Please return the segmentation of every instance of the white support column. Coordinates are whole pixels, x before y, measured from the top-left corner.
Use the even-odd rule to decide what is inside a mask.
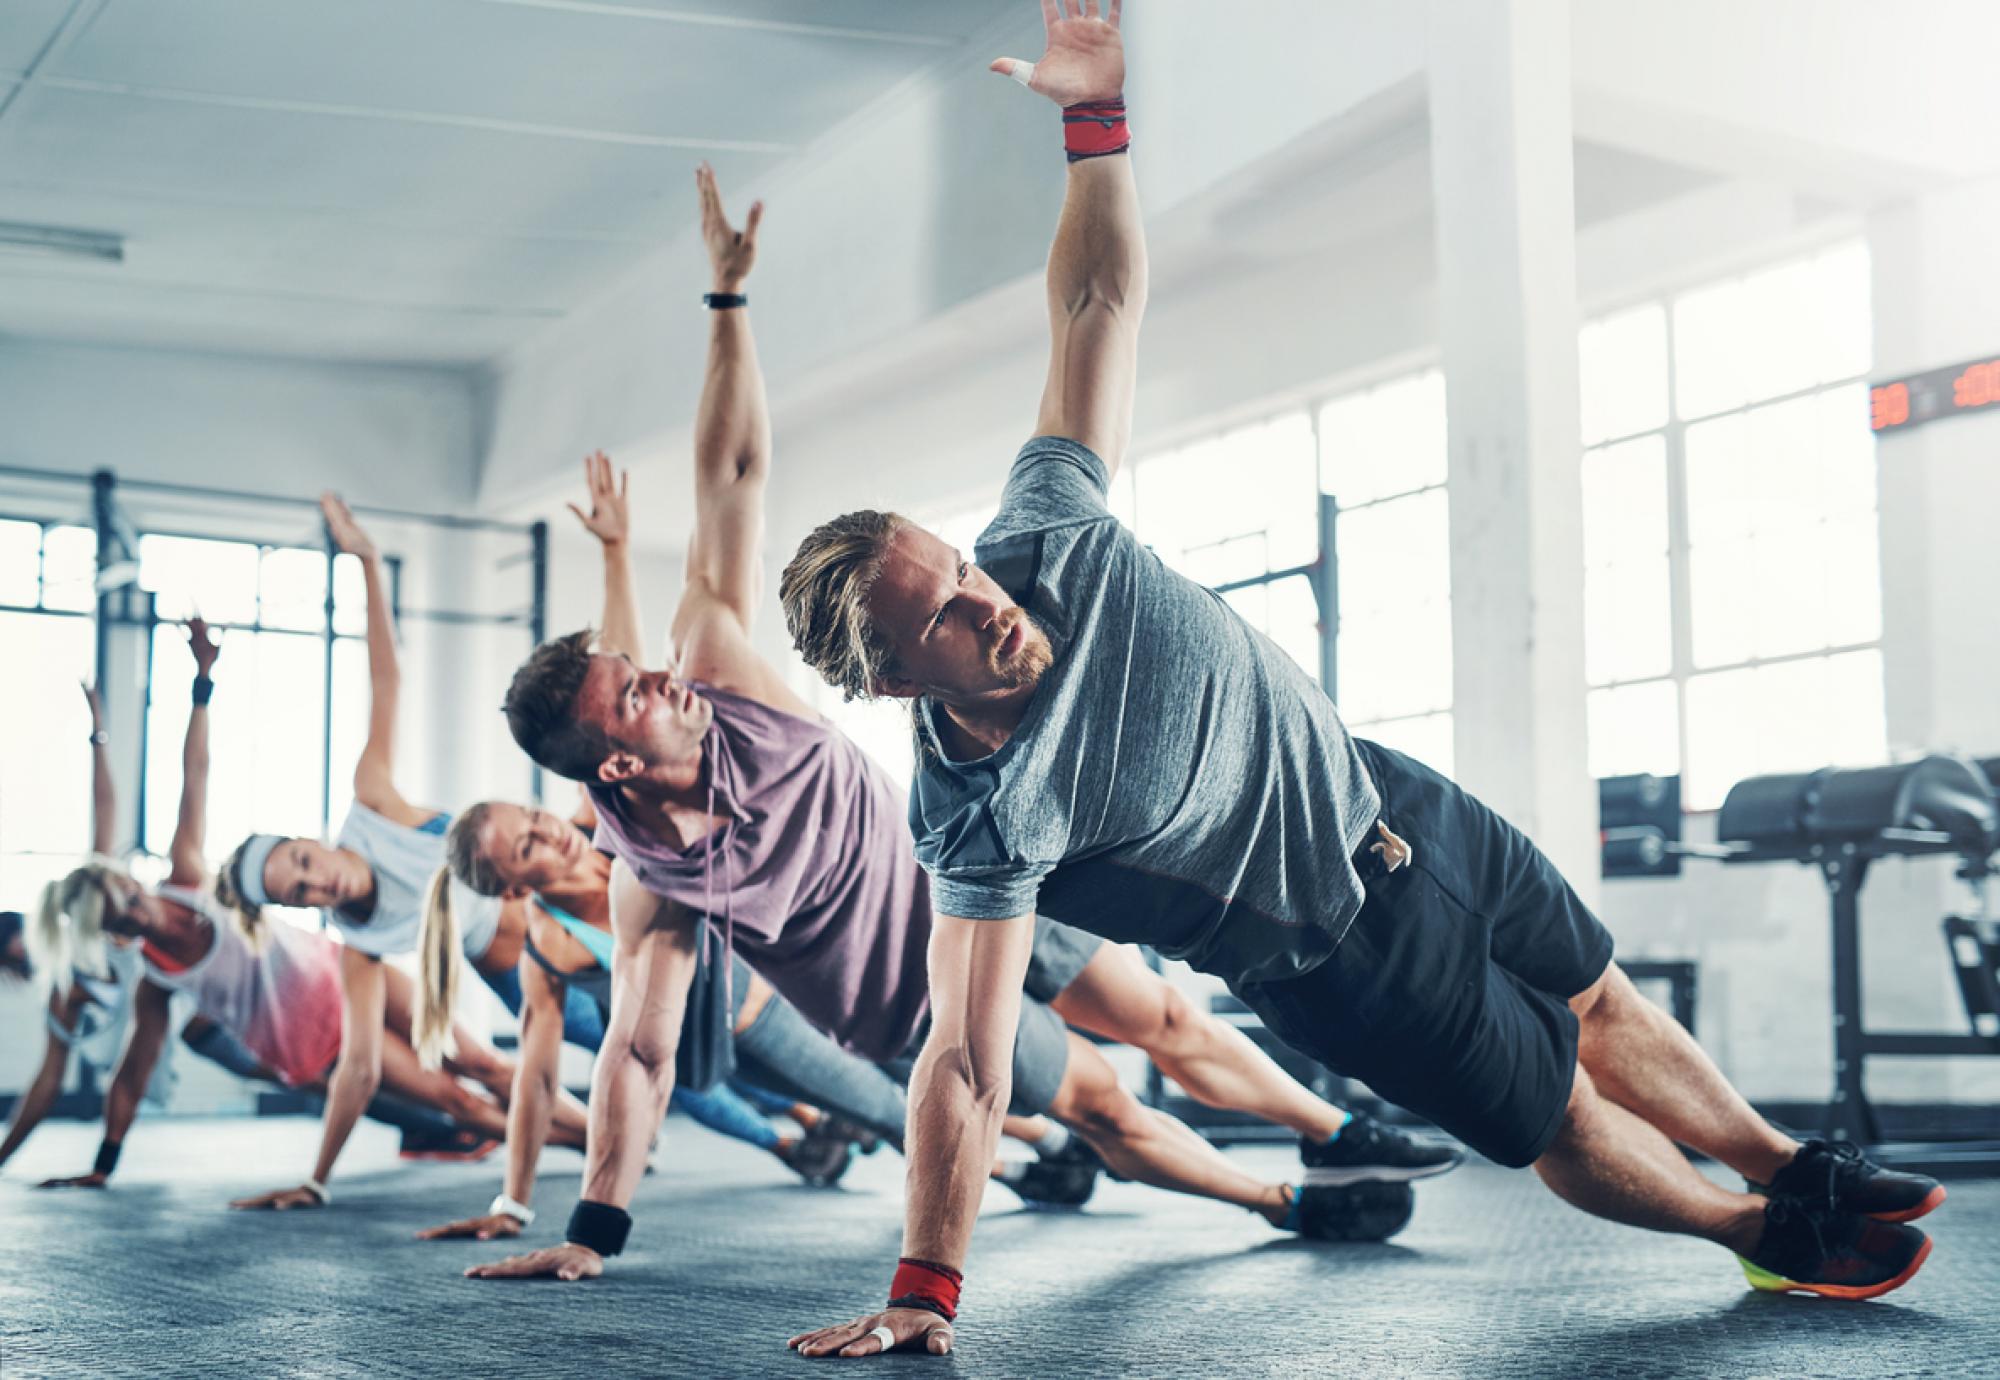
[[[1569,6],[1556,0],[1432,0],[1429,16],[1429,94],[1441,336],[1448,391],[1456,764],[1459,780],[1539,842],[1588,901],[1598,890],[1596,808],[1586,764],[1576,293]]]

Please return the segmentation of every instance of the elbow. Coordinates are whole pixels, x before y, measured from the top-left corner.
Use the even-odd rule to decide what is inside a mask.
[[[1058,287],[1055,304],[1072,325],[1096,317],[1105,317],[1128,324],[1135,331],[1143,315],[1149,297],[1148,270],[1144,257],[1136,255],[1096,267],[1076,280]]]
[[[676,1048],[672,1043],[645,1039],[626,1041],[621,1051],[625,1061],[639,1072],[655,1098],[664,1101],[671,1093],[675,1078]]]
[[[381,1072],[378,1060],[349,1060],[343,1057],[332,1081],[351,1096],[364,1102],[373,1098],[380,1086]]]
[[[973,1045],[957,1045],[941,1052],[938,1072],[977,1116],[996,1119],[1004,1115],[1011,1096],[1011,1049],[997,1058]]]

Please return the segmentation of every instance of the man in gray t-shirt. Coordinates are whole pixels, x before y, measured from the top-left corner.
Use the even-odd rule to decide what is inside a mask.
[[[1050,54],[1014,74],[1064,106],[1072,163],[1069,197],[1048,266],[1053,349],[1038,421],[972,559],[891,512],[855,511],[816,528],[787,566],[780,593],[796,648],[828,682],[850,694],[911,699],[920,747],[910,818],[936,903],[928,971],[936,1021],[912,1083],[904,1267],[885,1310],[792,1339],[806,1355],[867,1355],[904,1344],[946,1351],[984,1163],[996,1143],[1035,912],[1120,940],[1142,940],[1223,978],[1286,1042],[1427,1117],[1502,1163],[1529,1166],[1569,1202],[1619,1222],[1706,1237],[1736,1252],[1753,1287],[1863,1298],[1901,1286],[1924,1261],[1929,1239],[1906,1223],[1943,1200],[1937,1184],[1791,1140],[1754,1114],[1687,1033],[1641,996],[1611,960],[1611,938],[1532,842],[1451,782],[1399,753],[1350,738],[1321,690],[1216,596],[1166,568],[1107,512],[1104,494],[1128,444],[1138,330],[1146,293],[1144,240],[1128,164],[1123,152],[1122,59],[1094,16],[1050,22]],[[1740,1171],[1759,1193],[1731,1193],[1703,1178],[1671,1145],[1677,1139]]]

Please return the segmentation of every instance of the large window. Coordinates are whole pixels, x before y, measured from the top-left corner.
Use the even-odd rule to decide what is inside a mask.
[[[1441,371],[1431,370],[1336,399],[1320,410],[1318,422],[1321,484],[1339,505],[1336,526],[1339,596],[1337,692],[1345,720],[1354,732],[1410,754],[1448,775],[1453,771],[1452,654],[1445,386]]]
[[[1591,321],[1581,332],[1586,655],[1592,773],[1682,772],[1688,806],[1711,809],[1737,780],[1761,773],[1881,760],[1886,755],[1875,459],[1865,396],[1872,335],[1866,246],[1852,242]]]
[[[78,685],[93,679],[95,646],[93,623],[81,614],[94,608],[95,536],[89,528],[0,519],[0,648],[5,648],[6,673],[0,677],[0,757],[0,907],[32,911],[42,885],[72,868],[89,842],[91,772],[88,711]]]
[[[331,752],[326,741],[328,706],[325,692],[326,558],[321,550],[148,534],[139,541],[139,581],[154,594],[160,624],[153,629],[151,701],[147,709],[146,850],[166,852],[175,826],[181,783],[180,755],[190,708],[186,689],[194,669],[179,620],[197,613],[223,629],[213,716],[207,836],[212,852],[223,854],[253,830],[314,837],[343,817],[351,797],[351,768],[364,736],[369,690],[364,642],[365,612],[358,566],[351,556],[336,560]]]

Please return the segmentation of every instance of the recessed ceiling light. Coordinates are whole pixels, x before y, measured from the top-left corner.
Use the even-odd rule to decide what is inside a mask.
[[[124,239],[121,235],[104,232],[0,221],[0,253],[92,259],[97,261],[118,263],[124,260]]]

